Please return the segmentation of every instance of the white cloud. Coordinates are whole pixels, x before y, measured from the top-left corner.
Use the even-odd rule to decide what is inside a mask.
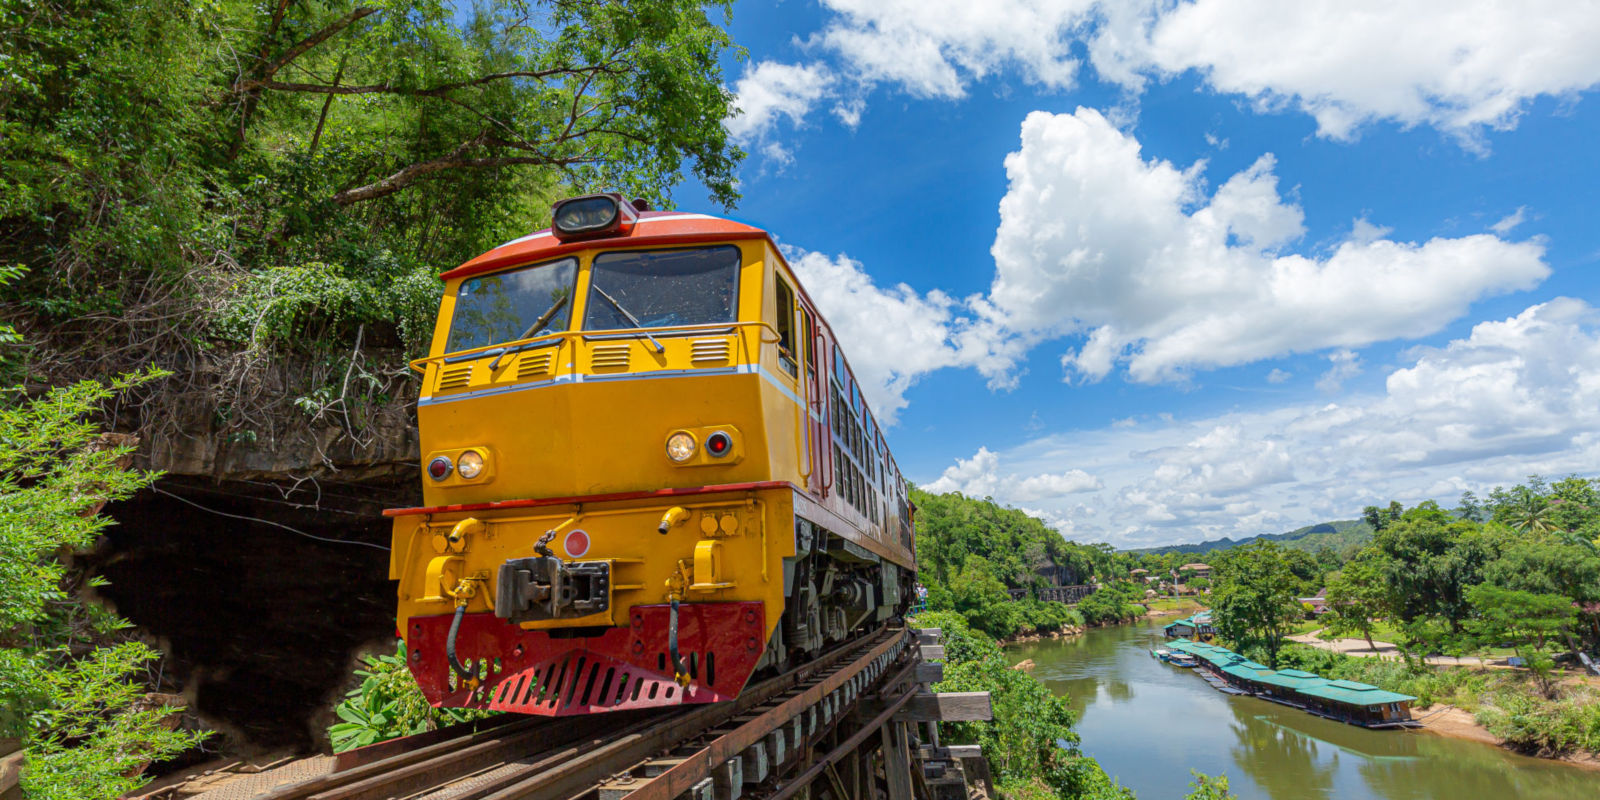
[[[906,404],[905,393],[923,374],[945,367],[975,367],[995,389],[1015,387],[1020,360],[1039,343],[1068,335],[1083,339],[1060,359],[1066,374],[1093,382],[1123,368],[1137,382],[1184,381],[1196,370],[1237,365],[1297,353],[1339,349],[1320,385],[1330,392],[1361,370],[1355,349],[1375,342],[1428,336],[1464,314],[1481,297],[1533,287],[1549,274],[1541,240],[1512,243],[1488,234],[1407,243],[1385,238],[1391,232],[1362,218],[1354,221],[1349,235],[1319,254],[1285,252],[1304,235],[1304,211],[1281,194],[1269,153],[1206,196],[1202,162],[1181,170],[1169,162],[1143,159],[1140,143],[1091,109],[1071,114],[1034,113],[1022,123],[1022,148],[1005,159],[1010,185],[1000,205],[1001,221],[992,249],[996,270],[989,294],[956,299],[936,290],[923,294],[905,285],[881,287],[851,258],[790,250],[791,260],[825,315],[848,341],[875,343],[852,350],[853,363],[875,408],[887,425]],[[1289,374],[1275,369],[1268,382],[1282,382]]]
[[[1102,489],[1104,484],[1097,478],[1081,470],[1071,469],[1063,473],[1034,475],[1024,478],[1009,491],[1009,495],[1021,501],[1035,501]]]
[[[1009,500],[1032,502],[1103,489],[1104,485],[1098,478],[1076,468],[1057,473],[1045,473],[1027,476],[998,476],[999,456],[985,447],[981,447],[971,459],[958,459],[956,465],[946,469],[939,479],[925,486],[926,490],[939,493],[957,491],[971,497],[1003,496]]]
[[[1270,153],[1223,183],[1209,198],[1205,196],[1201,162],[1183,170],[1165,161],[1143,159],[1139,141],[1114,127],[1096,110],[1079,108],[1075,114],[1030,113],[1022,125],[1022,148],[1005,159],[1010,186],[1000,205],[1001,222],[992,251],[998,271],[988,298],[995,318],[1023,341],[1074,333],[1087,335],[1083,344],[1061,360],[1068,371],[1091,381],[1103,378],[1120,363],[1139,382],[1183,380],[1191,369],[1235,365],[1285,354],[1429,335],[1464,313],[1474,299],[1533,286],[1548,274],[1539,242],[1510,243],[1486,234],[1417,243],[1367,237],[1379,230],[1365,222],[1325,255],[1279,254],[1303,232],[1301,208],[1282,199]],[[992,376],[1005,371],[1007,359],[998,353],[982,366]]]
[[[922,295],[904,283],[888,288],[879,287],[864,271],[861,264],[844,255],[836,257],[786,247],[786,255],[806,291],[841,341],[858,343],[846,355],[874,413],[883,424],[892,425],[899,410],[906,406],[905,391],[923,374],[942,367],[963,364],[957,346],[952,342],[954,301],[938,290]]]
[[[1336,393],[1342,388],[1344,381],[1361,374],[1362,370],[1361,360],[1355,352],[1347,349],[1341,349],[1327,356],[1333,366],[1321,375],[1316,383],[1317,389],[1330,394]]]
[[[976,3],[965,0],[823,0],[823,4],[837,15],[813,41],[840,56],[857,80],[867,84],[892,82],[917,97],[963,98],[969,81],[982,78],[1005,67],[1016,67],[1029,82],[1064,91],[1074,85],[1079,64],[1071,53],[1077,25],[1087,20],[1094,0],[1010,0]]]
[[[749,66],[733,88],[736,97],[734,104],[740,111],[723,122],[733,140],[742,145],[750,146],[769,141],[780,119],[786,118],[791,125],[799,126],[815,105],[830,94],[835,78],[825,66],[818,63],[803,65],[784,64],[771,61],[762,61]],[[778,152],[787,155],[787,150],[778,146]],[[769,144],[763,151],[769,152],[774,145]]]
[[[1478,323],[1468,336],[1437,348],[1414,348],[1403,365],[1390,371],[1381,394],[1357,395],[1338,403],[1284,406],[1280,408],[1043,437],[1003,453],[982,449],[971,459],[961,459],[927,488],[937,491],[959,489],[1037,508],[1061,518],[1076,537],[1132,547],[1278,532],[1311,523],[1357,517],[1362,506],[1397,499],[1410,504],[1430,497],[1450,505],[1464,488],[1478,491],[1519,482],[1529,473],[1594,475],[1600,460],[1600,311],[1579,300],[1557,297],[1508,319]],[[1105,488],[1078,494],[1071,501],[1029,500],[1018,491],[1031,476],[1057,474],[1068,469],[1091,473]],[[1092,517],[1073,509],[1099,508]]]
[[[971,459],[957,459],[956,465],[946,468],[940,478],[921,487],[926,490],[935,493],[960,492],[968,496],[981,498],[994,495],[999,485],[998,471],[999,455],[981,446]]]
[[[1499,235],[1504,236],[1523,223],[1525,219],[1526,206],[1521,206],[1514,212],[1491,225],[1490,229]]]
[[[890,84],[917,97],[964,98],[971,83],[1011,69],[1032,84],[1062,92],[1076,85],[1083,51],[1099,77],[1137,94],[1150,83],[1194,71],[1214,91],[1243,96],[1262,112],[1294,108],[1315,117],[1320,135],[1348,140],[1362,125],[1384,119],[1405,126],[1430,125],[1460,136],[1472,146],[1485,128],[1510,129],[1531,100],[1540,96],[1571,97],[1600,83],[1600,15],[1589,1],[1554,0],[1508,3],[1497,0],[1310,0],[1288,3],[1277,0],[990,0],[822,0],[833,16],[808,44],[836,57],[858,85]]]
[[[1292,373],[1286,371],[1279,368],[1275,368],[1270,371],[1266,377],[1267,382],[1273,384],[1281,384],[1287,381],[1292,377]]]
[[[1200,0],[1177,2],[1101,3],[1102,21],[1090,39],[1090,60],[1102,77],[1141,90],[1149,77],[1166,78],[1194,70],[1216,91],[1246,96],[1262,111],[1294,107],[1315,117],[1321,136],[1350,139],[1361,124],[1389,119],[1405,126],[1425,124],[1472,137],[1484,127],[1512,128],[1529,100],[1541,96],[1570,96],[1600,84],[1600,14],[1592,3],[1552,0],[1510,3],[1494,0],[1422,0],[1400,3],[1384,0]]]

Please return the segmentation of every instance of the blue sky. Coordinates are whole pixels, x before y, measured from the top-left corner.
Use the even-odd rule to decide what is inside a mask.
[[[726,124],[751,154],[740,172],[744,199],[733,215],[773,231],[847,346],[904,472],[922,486],[985,496],[1035,512],[1072,538],[1134,547],[1270,532],[1357,514],[1366,503],[1455,498],[1537,473],[1594,475],[1600,460],[1600,237],[1591,218],[1600,201],[1599,11],[1590,3],[1373,3],[1281,3],[1247,0],[1159,3],[792,0],[737,5],[731,30],[749,57],[724,66],[743,113]],[[703,208],[704,189],[688,184],[676,193],[679,208]]]

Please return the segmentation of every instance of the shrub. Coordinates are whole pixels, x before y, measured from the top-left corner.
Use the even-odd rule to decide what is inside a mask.
[[[1571,696],[1553,701],[1547,700],[1524,681],[1514,683],[1508,682],[1489,695],[1488,702],[1478,712],[1477,719],[1493,734],[1520,750],[1546,756],[1566,753],[1576,750],[1600,752],[1600,701],[1588,687],[1574,688]]]
[[[1190,785],[1192,791],[1185,796],[1185,800],[1236,800],[1237,796],[1231,793],[1228,778],[1224,776],[1211,776],[1192,769],[1191,773],[1194,778]]]
[[[941,723],[941,736],[951,742],[979,743],[996,776],[1001,792],[1008,797],[1064,797],[1091,798],[1131,798],[1131,794],[1111,780],[1094,760],[1079,753],[1077,735],[1071,730],[1076,718],[1064,698],[1053,695],[1047,687],[1027,673],[1012,669],[998,644],[951,613],[935,613],[919,616],[916,622],[927,627],[941,627],[946,654],[945,677],[936,688],[941,691],[989,691],[994,719],[987,722]]]
[[[355,674],[364,678],[363,683],[335,707],[335,714],[341,721],[331,726],[328,731],[333,750],[339,752],[403,736],[417,734],[454,724],[488,717],[499,713],[484,710],[430,707],[407,666],[405,644],[400,642],[394,655],[368,655],[363,657],[364,669],[357,669]]]
[[[34,399],[0,406],[0,587],[0,737],[21,738],[27,762],[21,785],[28,798],[90,800],[115,798],[144,784],[142,772],[149,763],[176,755],[199,742],[203,734],[177,729],[172,716],[182,710],[148,694],[145,677],[150,663],[160,656],[148,646],[125,637],[126,623],[101,607],[84,602],[75,590],[86,578],[69,570],[61,555],[90,546],[111,521],[97,513],[104,502],[125,498],[157,477],[123,467],[131,447],[110,445],[90,418],[101,403],[152,376],[130,374],[109,383],[85,381],[51,390]]]

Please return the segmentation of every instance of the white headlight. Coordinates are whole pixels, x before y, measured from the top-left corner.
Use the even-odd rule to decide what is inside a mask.
[[[692,457],[695,453],[696,443],[693,437],[685,432],[678,432],[671,435],[667,441],[666,446],[667,454],[673,461],[681,463]]]
[[[460,454],[456,467],[458,473],[462,478],[470,480],[476,478],[481,474],[484,464],[483,456],[474,450],[467,450]]]

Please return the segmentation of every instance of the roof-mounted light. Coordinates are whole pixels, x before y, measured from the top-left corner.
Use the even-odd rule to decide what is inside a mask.
[[[638,219],[638,210],[616,193],[604,193],[562,200],[554,205],[552,231],[558,240],[567,241],[614,236],[628,236]]]

